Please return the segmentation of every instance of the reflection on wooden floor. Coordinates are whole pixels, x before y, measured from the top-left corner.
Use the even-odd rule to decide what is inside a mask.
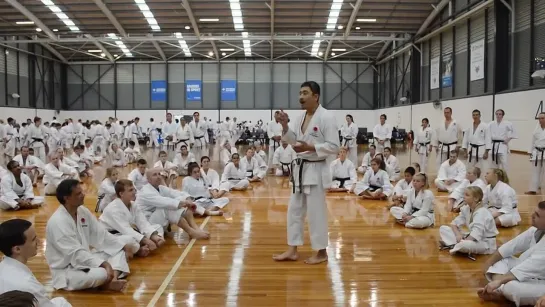
[[[226,208],[229,215],[209,219],[206,226],[212,235],[209,241],[198,241],[191,247],[178,270],[174,271],[171,279],[155,306],[401,306],[409,305],[418,306],[494,306],[494,304],[481,304],[475,290],[485,282],[479,269],[484,257],[479,257],[476,262],[462,257],[453,257],[447,252],[438,250],[438,227],[449,222],[455,217],[445,211],[446,193],[437,198],[436,227],[424,230],[408,230],[394,223],[387,210],[385,202],[365,201],[344,194],[328,195],[329,223],[329,261],[326,265],[308,266],[301,261],[293,263],[274,263],[271,258],[273,254],[284,250],[286,242],[286,212],[290,191],[287,179],[268,177],[264,183],[255,184],[253,191],[230,193],[231,202]],[[52,294],[65,296],[74,306],[147,306],[188,245],[188,239],[180,233],[167,241],[167,245],[150,258],[132,260],[129,290],[124,294],[116,294],[87,291],[69,293],[61,290]],[[42,241],[38,256],[31,260],[29,265],[39,280],[50,288],[51,276],[44,257],[46,221],[58,207],[55,197],[47,197],[47,205],[39,210],[14,212],[0,212],[0,221],[16,217],[28,219],[33,222]],[[502,244],[527,228],[530,222],[530,213],[542,196],[529,196],[519,195],[519,207],[523,224],[513,229],[501,229],[498,243]],[[518,194],[522,194],[527,189],[529,164],[527,156],[513,155],[510,160],[512,181]],[[105,173],[104,166],[95,166],[95,178],[85,180],[86,205],[91,211],[95,208],[97,188]],[[413,151],[398,147],[398,157],[403,168],[416,159]],[[146,151],[148,162],[155,161],[157,151]],[[307,244],[300,250],[303,259],[312,252]],[[218,160],[217,150],[210,149],[213,159]],[[123,169],[124,177],[134,166]],[[36,192],[43,194],[43,186],[39,185]],[[430,173],[436,173],[433,162]]]

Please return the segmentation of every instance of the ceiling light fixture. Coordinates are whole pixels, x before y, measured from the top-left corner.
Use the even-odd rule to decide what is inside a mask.
[[[343,29],[343,27],[344,26],[340,25],[336,28],[341,29]]]
[[[225,56],[227,54],[224,52],[223,51],[222,56]]]
[[[243,19],[242,14],[241,8],[239,0],[229,0],[232,17],[235,30],[240,31],[244,29]],[[252,54],[251,48],[251,44],[249,39],[244,39],[243,42],[244,52],[245,56],[250,57]],[[242,32],[243,38],[248,38],[248,32]]]
[[[367,18],[363,18],[361,19],[357,19],[357,22],[375,22],[378,20],[376,19]]]
[[[41,2],[62,21],[71,31],[75,32],[79,32],[80,30],[70,18],[57,6],[50,0],[41,0]]]
[[[343,48],[333,48],[332,51],[343,52],[344,52],[347,50]]]
[[[319,51],[321,52],[318,52],[318,56],[323,56],[323,52]]]
[[[186,57],[191,57],[192,55],[186,41],[183,39],[183,35],[179,32],[175,32],[177,33],[174,33],[175,37],[179,39],[178,41],[181,48],[183,52]]]
[[[200,19],[199,20],[199,21],[204,22],[217,22],[220,20],[217,18],[202,18]]]
[[[343,0],[333,0],[333,2],[331,6],[327,23],[326,27],[329,31],[335,29],[336,24],[340,13],[341,7],[342,9]]]
[[[336,55],[335,52],[332,52],[331,55],[334,56]]]
[[[100,53],[103,51],[100,49],[91,49],[93,50],[88,50],[89,53]]]
[[[211,50],[208,54],[210,56],[214,56],[214,54]]]
[[[354,29],[359,30],[360,30],[360,27],[357,27]]]
[[[115,43],[118,47],[124,54],[127,57],[133,57],[132,53],[131,52],[127,47],[119,38],[116,34],[112,33],[110,33],[109,32],[108,37],[115,40]]]
[[[15,23],[18,25],[32,25],[35,23],[32,21],[19,21]]]
[[[234,48],[221,48],[220,51],[230,51],[230,52],[234,51]]]
[[[190,29],[190,26],[185,26],[185,29],[188,30]]]
[[[318,50],[320,46],[321,40],[319,39],[315,39],[313,42],[312,48],[311,51],[311,56],[317,56],[318,54]],[[316,32],[315,35],[316,38],[320,38],[322,35],[322,33],[320,32]]]
[[[153,31],[160,31],[160,26],[159,26],[157,21],[154,17],[154,15],[151,11],[145,0],[134,0],[135,3],[138,7],[142,13],[144,17]]]
[[[36,28],[37,33],[38,32],[41,32],[43,30],[39,28]]]

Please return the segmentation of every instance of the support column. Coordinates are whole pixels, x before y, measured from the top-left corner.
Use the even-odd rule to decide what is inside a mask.
[[[421,101],[421,92],[420,94],[421,88],[420,80],[421,68],[421,53],[414,45],[411,49],[411,55],[410,59],[411,63],[410,94],[410,103],[412,104]]]
[[[495,9],[494,9],[496,25],[495,40],[494,49],[495,53],[494,66],[495,70],[494,75],[494,84],[493,93],[500,92],[509,89],[509,67],[505,64],[509,62],[509,48],[506,46],[510,46],[509,35],[509,27],[510,13],[507,7],[503,4],[501,0],[494,0]],[[514,69],[512,66],[510,69]]]

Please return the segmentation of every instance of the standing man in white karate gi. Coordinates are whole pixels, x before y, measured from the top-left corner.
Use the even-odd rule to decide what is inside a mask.
[[[385,147],[391,147],[390,139],[392,138],[392,129],[389,124],[386,124],[387,115],[383,114],[380,117],[380,123],[375,126],[373,130],[373,136],[375,140],[375,144],[378,152],[382,153]]]
[[[334,116],[321,106],[319,101],[320,95],[320,87],[315,81],[307,81],[301,85],[299,99],[302,109],[306,111],[295,118],[292,122],[292,127],[288,126],[289,116],[282,111],[279,116],[279,122],[282,127],[283,140],[290,144],[297,154],[297,158],[293,163],[293,191],[289,202],[287,222],[288,250],[282,254],[273,256],[275,261],[296,261],[298,257],[297,247],[303,245],[305,215],[308,215],[310,238],[312,249],[319,252],[306,260],[306,264],[318,264],[328,260],[327,250],[328,240],[328,213],[325,195],[332,182],[329,166],[326,159],[337,154],[340,148],[338,132]]]
[[[464,149],[468,157],[467,167],[478,167],[485,170],[488,169],[488,161],[489,151],[491,150],[492,146],[488,124],[481,122],[481,112],[475,108],[472,113],[473,122],[472,126],[467,128],[464,134],[462,145],[462,149]]]
[[[545,169],[543,166],[545,162],[545,112],[541,112],[538,116],[538,126],[534,130],[532,136],[532,141],[529,152],[527,153],[531,154],[530,160],[532,164],[531,166],[532,176],[529,186],[529,190],[524,194],[532,195],[536,195],[537,191],[541,189],[541,182],[543,178],[543,174]]]
[[[461,139],[462,135],[462,129],[460,125],[452,117],[452,110],[449,106],[443,109],[445,119],[444,120],[443,125],[439,126],[435,134],[436,137],[432,140],[433,145],[436,149],[436,156],[437,169],[439,169],[442,163],[449,159],[450,153],[458,150],[458,143]]]
[[[513,139],[517,139],[518,137],[512,123],[508,121],[503,119],[505,114],[504,110],[499,109],[495,111],[496,121],[489,122],[489,129],[491,138],[492,146],[492,159],[491,159],[493,163],[492,167],[497,168],[503,169],[508,173],[508,157],[510,152],[509,147],[509,142]]]
[[[274,172],[273,163],[273,158],[276,151],[281,145],[280,141],[282,136],[282,126],[278,123],[280,111],[275,111],[274,117],[272,121],[268,123],[267,128],[267,135],[269,139],[269,146],[268,165],[272,173]]]
[[[36,231],[31,222],[21,219],[11,219],[0,224],[0,250],[5,256],[0,263],[0,294],[16,290],[31,293],[37,300],[38,306],[43,307],[71,307],[71,304],[61,297],[54,298],[50,300],[48,296],[45,288],[36,278],[27,265],[28,260],[37,255],[37,249],[39,242]]]
[[[508,300],[512,302],[517,306],[535,305],[539,298],[545,294],[545,245],[543,239],[545,232],[545,200],[537,204],[532,215],[532,226],[528,229],[500,247],[494,254],[487,259],[483,267],[485,275],[489,282],[484,288],[478,290],[478,294],[482,299],[499,301]],[[521,255],[515,258],[515,255]]]

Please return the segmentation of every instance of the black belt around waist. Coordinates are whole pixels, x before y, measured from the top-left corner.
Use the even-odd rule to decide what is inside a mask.
[[[178,144],[183,142],[186,146],[189,144],[185,143],[190,140],[188,139],[183,139],[178,141],[174,144],[178,145]]]
[[[280,143],[277,141],[271,138],[270,140],[274,141],[273,142],[273,151],[274,153],[279,146],[280,148]]]
[[[119,231],[115,230],[109,230],[108,232],[111,234],[115,235],[122,234]],[[139,230],[138,229],[133,227],[133,230],[141,234]]]
[[[343,147],[346,147],[349,141],[350,142],[352,139],[353,141],[353,138],[349,138],[343,137],[344,142]]]
[[[341,178],[337,177],[334,178],[335,181],[339,181],[340,185],[339,183],[339,188],[344,188],[344,186],[345,182],[350,180],[350,177]]]
[[[537,168],[538,164],[538,158],[540,152],[541,154],[540,160],[541,166],[543,166],[543,162],[545,150],[545,147],[535,147],[535,148],[539,153],[536,155],[535,160],[535,165]]]
[[[480,145],[469,143],[470,147],[471,147],[469,151],[469,162],[473,161],[472,160],[472,154],[474,147],[476,151],[476,162],[479,162],[479,147],[485,146],[483,145],[485,144]]]
[[[370,184],[368,189],[370,192],[374,192],[379,189],[382,189],[382,186],[379,186]]]
[[[280,162],[283,174],[283,175],[288,176],[291,174],[291,163],[284,163]]]
[[[432,142],[427,142],[423,143],[417,143],[421,146],[426,146],[430,144]]]
[[[421,208],[414,208],[413,206],[412,210],[411,215],[421,210]],[[432,210],[428,211],[428,213],[433,214],[434,212],[435,211]]]
[[[451,158],[450,157],[450,146],[458,144],[456,143],[458,142],[446,143],[438,142],[441,144],[439,145],[446,146],[447,148],[447,159]],[[442,160],[443,156],[443,152],[444,154],[443,148],[441,148],[441,161],[444,161]]]
[[[40,142],[45,145],[43,139],[44,138],[36,138],[32,137],[32,141],[33,140],[30,144],[29,146],[30,146],[36,142]]]
[[[230,177],[230,178],[227,179],[230,180],[244,180],[239,178],[234,178]]]
[[[503,140],[492,140],[492,161],[497,163],[498,165],[497,157],[501,143],[505,143],[504,142]]]
[[[299,193],[303,193],[303,186],[302,182],[303,172],[303,167],[305,163],[319,163],[327,161],[325,160],[326,159],[322,160],[313,161],[305,159],[297,158],[291,162],[291,169],[294,169],[294,164],[299,166],[299,170],[298,175],[299,175],[298,179],[299,187]],[[292,192],[295,193],[295,180],[293,174],[291,174],[290,179],[292,183]]]

